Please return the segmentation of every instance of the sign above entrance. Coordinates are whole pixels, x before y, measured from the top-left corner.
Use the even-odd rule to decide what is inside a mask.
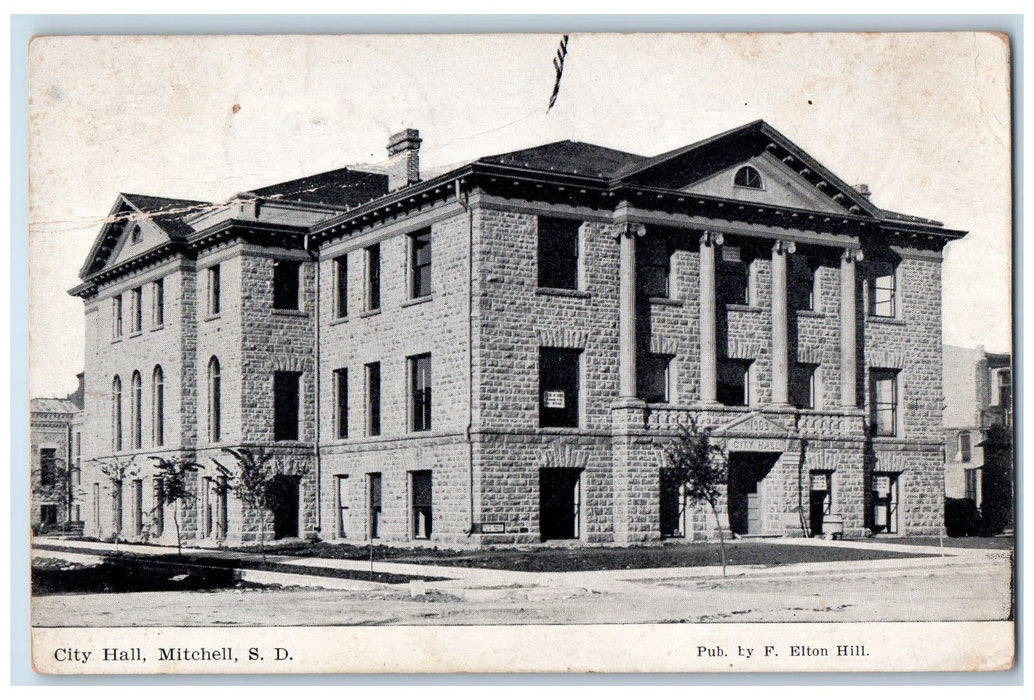
[[[563,390],[550,390],[545,392],[544,401],[546,408],[557,409],[565,409],[565,394]]]

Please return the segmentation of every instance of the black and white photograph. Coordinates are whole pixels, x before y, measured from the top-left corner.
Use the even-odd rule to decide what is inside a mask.
[[[29,45],[29,373],[31,568],[32,665],[42,674],[419,672],[998,671],[1013,667],[1016,623],[1010,44],[1006,35],[983,32],[875,33],[555,33],[524,34],[44,36]]]

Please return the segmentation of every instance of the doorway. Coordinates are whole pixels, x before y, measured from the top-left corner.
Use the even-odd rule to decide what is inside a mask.
[[[266,500],[267,506],[273,514],[273,539],[299,537],[300,480],[299,476],[281,474],[273,477],[266,490]]]
[[[779,453],[734,452],[729,454],[728,497],[729,527],[734,534],[743,535],[756,535],[764,533],[764,520],[762,495],[759,491],[759,487],[778,459]]]
[[[580,537],[580,477],[582,470],[577,468],[541,468],[540,473],[540,534],[542,541],[557,539],[576,539]]]
[[[899,496],[898,473],[881,473],[877,472],[872,475],[872,503],[873,507],[872,522],[872,529],[874,533],[883,533],[894,534],[899,532],[898,514]]]
[[[826,516],[830,515],[832,510],[832,473],[827,471],[811,471],[810,476],[809,513],[810,532],[811,536],[816,537],[823,534],[823,524]]]
[[[685,537],[686,532],[685,521],[686,502],[684,485],[686,474],[685,470],[670,468],[660,468],[659,509],[660,531],[662,538],[676,538]]]

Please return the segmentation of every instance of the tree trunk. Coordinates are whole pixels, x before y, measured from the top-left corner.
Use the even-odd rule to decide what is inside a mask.
[[[720,545],[720,555],[722,570],[722,576],[726,578],[726,559],[724,538],[724,534],[715,504],[712,501],[710,504],[716,523],[719,535]]]
[[[260,522],[260,547],[261,559],[263,563],[266,563],[266,557],[264,547],[264,510],[260,508],[258,510],[258,515]]]
[[[180,527],[178,517],[178,504],[174,504],[173,513],[174,522],[176,530],[177,542],[177,551],[179,555],[182,555],[181,538]]]

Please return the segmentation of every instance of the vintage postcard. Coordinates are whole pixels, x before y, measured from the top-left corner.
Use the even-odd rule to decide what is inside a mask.
[[[361,35],[341,36],[46,36],[30,43],[30,333],[33,665],[42,674],[405,672],[991,671],[1012,668],[1015,653],[1010,44],[1004,34],[946,33]]]

